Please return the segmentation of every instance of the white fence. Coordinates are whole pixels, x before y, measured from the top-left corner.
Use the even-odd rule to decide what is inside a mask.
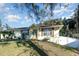
[[[79,39],[67,37],[60,36],[55,38],[52,37],[51,36],[49,41],[52,42],[56,43],[57,44],[64,45],[75,48],[79,48]]]

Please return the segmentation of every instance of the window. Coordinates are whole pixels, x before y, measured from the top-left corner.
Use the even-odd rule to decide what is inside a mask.
[[[44,36],[51,36],[52,34],[51,35],[51,30],[47,29],[43,29],[45,30],[42,32],[44,32]]]

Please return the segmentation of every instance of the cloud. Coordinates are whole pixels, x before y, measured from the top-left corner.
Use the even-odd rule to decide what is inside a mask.
[[[64,4],[64,5],[59,8],[57,8],[52,12],[56,13],[67,12],[72,12],[73,10],[72,8],[72,10],[68,8],[72,5],[70,5],[67,3]]]
[[[73,16],[75,12],[72,12],[72,13],[66,16],[62,16],[62,19],[66,18],[67,19],[72,18],[72,16]]]
[[[68,16],[73,16],[75,12],[73,12]]]
[[[31,18],[30,16],[25,16],[24,18],[26,21],[26,23],[32,23],[30,24],[35,23],[36,23],[36,21],[35,17]]]
[[[66,10],[67,9],[62,6],[60,9],[56,9],[52,12],[56,13],[59,13]]]
[[[56,9],[52,12],[54,12],[54,16],[59,17],[61,16],[63,19],[64,17],[71,18],[69,17],[73,14],[73,10],[72,10],[67,7],[66,8],[63,6],[62,5],[60,9]],[[64,14],[66,13],[66,14],[70,14],[66,16]],[[62,15],[63,15],[63,16],[62,17]]]
[[[26,23],[30,23],[31,19],[29,16],[25,16],[24,18],[26,21]]]
[[[66,19],[73,17],[73,16],[75,12],[73,12],[65,18],[68,18]]]
[[[0,3],[0,8],[5,6],[5,3]]]
[[[61,9],[57,10],[59,9],[57,9],[52,12],[57,13],[66,12],[70,12],[74,11],[67,8],[61,7]]]
[[[30,13],[30,15],[28,14],[23,18],[27,20],[30,19],[35,19],[36,18],[33,13]]]
[[[10,8],[9,7],[5,7],[6,10],[10,10]]]
[[[6,20],[11,21],[16,21],[21,18],[17,15],[9,15],[5,17],[8,19]]]
[[[24,19],[27,20],[30,18],[27,16],[25,16]]]
[[[2,12],[6,9],[3,8],[5,8],[5,4],[1,3],[0,6],[0,12]]]
[[[5,14],[3,15],[8,14],[10,13],[10,8],[8,6],[7,7],[5,3],[0,3],[0,13]]]

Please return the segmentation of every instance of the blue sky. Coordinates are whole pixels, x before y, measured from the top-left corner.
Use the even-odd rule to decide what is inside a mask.
[[[32,18],[28,17],[27,11],[28,12],[26,8],[25,7],[21,9],[14,6],[13,2],[12,4],[0,4],[0,18],[2,22],[3,25],[7,24],[11,27],[13,28],[17,27],[15,28],[20,27],[29,27],[31,24],[36,23],[35,20],[35,18],[31,19]],[[70,18],[74,13],[75,8],[76,9],[78,4],[61,4],[61,8],[59,3],[57,6],[56,4],[56,6],[53,12],[54,12],[54,14],[53,18],[65,18],[63,17]],[[39,6],[42,8],[42,5]],[[66,6],[68,7],[63,7]],[[32,13],[32,15],[33,15],[33,14]]]

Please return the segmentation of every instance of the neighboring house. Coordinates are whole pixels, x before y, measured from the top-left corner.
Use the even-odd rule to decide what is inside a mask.
[[[14,33],[13,32],[10,28],[10,30],[4,30],[4,29],[0,31],[0,39],[6,39],[4,40],[9,39],[13,38]]]
[[[12,35],[10,33],[10,36],[9,35],[10,31],[11,32],[13,33],[12,38],[12,39],[16,39],[20,38],[25,39],[29,39],[29,28],[27,27],[23,27],[21,28],[15,28],[6,30],[0,31],[1,40],[2,39],[6,39],[4,38],[8,39],[5,37],[9,37]]]
[[[6,28],[2,26],[1,28],[0,26],[0,39],[3,39],[9,35],[7,34],[11,31],[6,30]]]
[[[16,38],[20,38],[25,39],[25,38],[29,39],[29,28],[27,27],[24,27],[20,28],[16,28],[12,29],[14,32],[14,34]]]

